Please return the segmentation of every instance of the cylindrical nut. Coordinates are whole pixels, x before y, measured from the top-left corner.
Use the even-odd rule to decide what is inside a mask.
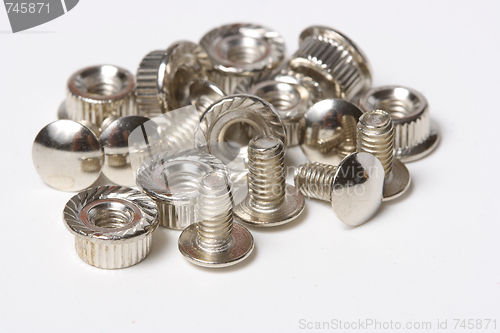
[[[209,154],[196,149],[191,149],[172,154],[167,152],[147,161],[141,166],[137,172],[137,186],[145,193],[156,201],[159,211],[159,220],[161,226],[177,230],[182,230],[191,224],[196,222],[195,206],[196,202],[197,189],[202,176],[211,171],[218,170],[227,173],[227,168],[220,160]]]
[[[69,119],[76,121],[86,120],[99,127],[105,118],[112,115],[121,117],[136,114],[134,93],[135,85],[134,76],[128,71],[122,68],[110,65],[100,65],[85,68],[74,73],[69,79],[67,85],[66,112]]]
[[[429,106],[426,99],[422,94],[415,90],[410,88],[399,86],[385,86],[372,89],[363,96],[360,101],[360,107],[363,112],[368,112],[378,109],[386,111],[391,117],[393,121],[395,130],[395,157],[404,162],[411,162],[423,158],[432,152],[436,147],[439,141],[439,137],[437,126],[431,121],[429,111]]]
[[[206,51],[213,65],[213,69],[209,74],[212,80],[227,94],[232,94],[237,85],[244,79],[260,73],[274,71],[281,66],[285,56],[285,44],[283,39],[279,33],[261,26],[252,24],[232,24],[230,25],[225,25],[210,31],[201,39],[200,44]]]
[[[75,244],[76,252],[82,260],[91,265],[99,268],[112,269],[125,268],[137,264],[145,258],[150,250],[152,233],[158,225],[156,204],[150,198],[136,190],[129,188],[117,186],[101,186],[83,191],[71,198],[66,205],[63,214],[65,223],[70,232],[75,235]]]

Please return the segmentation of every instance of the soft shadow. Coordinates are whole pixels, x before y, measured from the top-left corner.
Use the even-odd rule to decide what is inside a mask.
[[[257,232],[274,233],[278,232],[278,233],[294,228],[301,223],[303,223],[307,218],[308,212],[307,205],[307,201],[304,210],[296,219],[288,223],[279,226],[271,227],[259,227],[241,222],[238,217],[234,217],[234,221],[238,222],[246,226],[252,233]]]
[[[147,258],[152,260],[156,260],[164,255],[166,251],[168,244],[172,242],[171,238],[178,239],[178,234],[174,236],[175,231],[167,229],[163,227],[159,226],[158,229],[153,232],[152,239],[152,244],[150,252]]]
[[[242,270],[252,263],[255,259],[257,255],[258,252],[256,244],[255,246],[254,244],[254,248],[250,256],[241,262],[232,266],[219,268],[213,268],[200,266],[191,264],[191,266],[195,266],[195,269],[209,273],[219,274],[224,273]]]

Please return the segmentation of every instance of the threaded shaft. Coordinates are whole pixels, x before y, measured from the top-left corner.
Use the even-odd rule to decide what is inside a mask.
[[[197,227],[197,242],[200,247],[209,252],[217,252],[226,250],[230,246],[233,223],[233,200],[231,192],[231,186],[225,174],[219,171],[215,171],[205,175],[200,183],[196,206],[195,208],[198,220]]]
[[[382,110],[375,110],[364,114],[360,117],[358,125],[358,151],[371,153],[379,159],[384,168],[386,180],[390,178],[392,174],[392,167],[394,155],[394,126],[390,116],[388,113]]]
[[[337,167],[331,165],[314,162],[304,164],[299,167],[296,172],[294,182],[295,180],[295,186],[304,196],[325,201],[331,201],[331,194],[333,182]]]
[[[344,132],[344,139],[342,143],[338,146],[337,151],[339,155],[344,157],[356,151],[357,147],[357,121],[353,116],[349,115],[342,115],[342,128]]]
[[[337,128],[334,134],[326,138],[324,138],[318,139],[317,143],[317,147],[321,154],[322,153],[327,153],[335,148],[341,143],[343,142],[344,138],[344,132],[341,127]]]
[[[248,146],[249,169],[248,178],[248,183],[250,200],[249,204],[258,209],[265,210],[273,210],[280,206],[285,200],[285,178],[284,155],[284,146],[282,141],[272,136],[258,136],[251,140]]]

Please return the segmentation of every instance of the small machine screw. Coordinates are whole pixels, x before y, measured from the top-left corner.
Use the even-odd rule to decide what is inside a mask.
[[[343,159],[338,166],[314,162],[301,165],[295,175],[295,186],[304,196],[330,202],[337,217],[344,223],[351,226],[358,226],[368,221],[377,211],[382,201],[384,182],[384,170],[382,164],[374,155],[367,153],[352,153]]]
[[[199,222],[191,225],[184,229],[179,238],[179,250],[191,263],[206,267],[225,267],[239,263],[250,255],[254,247],[254,240],[249,230],[240,224],[233,222],[233,201],[230,184],[225,173],[218,171],[213,171],[206,174],[199,183],[196,210],[197,218]]]
[[[282,141],[272,136],[257,136],[251,140],[248,146],[249,169],[248,176],[248,193],[244,200],[236,206],[234,212],[236,216],[246,223],[257,226],[268,227],[275,226],[287,223],[298,217],[303,212],[305,201],[303,196],[296,188],[285,183],[284,146]]]
[[[375,155],[383,165],[385,173],[385,180],[383,201],[387,201],[392,200],[402,195],[409,187],[411,180],[409,172],[405,165],[399,160],[394,158],[394,140],[395,134],[393,122],[389,114],[382,110],[375,110],[363,114],[360,118],[358,124],[358,137],[357,144],[359,152],[366,152]]]

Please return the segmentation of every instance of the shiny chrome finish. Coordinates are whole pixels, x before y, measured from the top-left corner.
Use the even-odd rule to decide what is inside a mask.
[[[148,160],[141,166],[137,172],[137,185],[142,191],[155,200],[159,210],[159,220],[161,226],[177,230],[182,230],[188,226],[196,222],[195,208],[198,185],[204,175],[215,170],[227,173],[227,168],[220,160],[209,154],[196,149],[193,149],[171,154],[167,152]]]
[[[357,106],[347,101],[338,99],[327,99],[314,104],[305,114],[299,125],[298,136],[300,147],[310,162],[315,162],[336,165],[347,155],[356,151],[356,143],[357,131],[356,126],[362,112]]]
[[[438,145],[440,138],[437,126],[430,118],[429,107],[427,100],[422,94],[413,89],[400,86],[384,86],[371,89],[360,99],[359,105],[363,112],[367,112],[378,109],[386,111],[392,118],[395,128],[395,156],[401,161],[406,163],[418,160],[430,154]]]
[[[298,145],[298,132],[299,122],[308,109],[314,104],[322,99],[322,92],[319,84],[309,77],[290,71],[283,71],[279,74],[265,77],[258,75],[245,80],[236,87],[235,93],[240,94],[248,94],[260,97],[272,104],[280,115],[286,130],[288,147],[294,146]]]
[[[303,211],[305,202],[303,196],[297,189],[290,185],[286,184],[285,178],[284,149],[283,143],[278,139],[272,136],[258,136],[251,140],[248,146],[249,165],[248,184],[248,193],[245,199],[235,207],[234,212],[237,217],[244,222],[255,226],[266,227],[278,226],[292,221],[298,217]]]
[[[178,244],[180,252],[184,255],[189,262],[200,266],[214,268],[231,266],[244,260],[250,255],[254,247],[254,241],[250,232],[243,226],[233,221],[233,202],[230,182],[227,178],[227,173],[212,171],[204,176],[200,182],[198,192],[196,211],[198,218],[198,223],[188,226],[180,235]]]
[[[35,168],[42,179],[50,186],[56,189],[64,191],[80,191],[92,185],[99,177],[103,163],[103,150],[96,135],[88,128],[80,123],[69,120],[57,120],[44,127],[38,134],[33,144],[32,151],[32,157]]]
[[[136,96],[138,109],[140,114],[151,117],[191,104],[190,94],[189,90],[192,83],[198,79],[206,79],[206,73],[207,69],[211,68],[211,64],[206,53],[201,47],[194,43],[187,41],[179,41],[174,43],[165,51],[159,50],[151,52],[145,56],[138,68],[137,73],[137,83]]]
[[[383,166],[385,174],[385,180],[383,200],[386,201],[392,200],[402,195],[410,187],[411,178],[408,170],[402,162],[394,158],[394,138],[395,134],[393,122],[389,114],[382,110],[375,110],[363,114],[360,118],[358,124],[358,135],[357,146],[359,152],[365,152],[373,154],[379,159]]]
[[[66,111],[60,110],[59,115],[60,119],[66,113],[69,119],[76,121],[85,120],[99,126],[106,117],[113,115],[121,117],[136,114],[134,93],[135,87],[135,80],[133,75],[128,71],[122,68],[111,65],[101,65],[84,68],[73,74],[69,79],[67,85]]]
[[[232,94],[237,85],[244,79],[260,73],[268,72],[272,72],[279,68],[283,62],[286,53],[284,40],[278,32],[266,28],[258,25],[248,24],[232,24],[230,25],[225,25],[210,31],[201,39],[200,44],[207,52],[213,66],[213,70],[210,74],[212,80],[227,94]]]
[[[357,226],[366,222],[375,214],[382,202],[384,182],[384,170],[380,161],[370,153],[352,153],[342,160],[338,167],[320,163],[308,163],[300,166],[295,175],[295,186],[305,196],[331,202],[335,215],[344,223],[351,226]]]
[[[207,147],[208,151],[226,164],[230,170],[232,183],[236,186],[238,182],[246,182],[246,176],[248,172],[248,142],[256,135],[271,135],[286,143],[285,128],[279,115],[271,104],[256,96],[244,95],[234,95],[223,98],[211,106],[202,117],[195,134],[197,147]],[[252,136],[247,135],[250,131],[244,130],[245,125],[251,127]]]
[[[83,261],[98,268],[111,269],[125,268],[137,264],[145,258],[151,249],[152,233],[158,225],[156,204],[150,198],[136,190],[129,188],[117,186],[101,186],[95,188],[91,188],[72,197],[65,206],[63,217],[67,228],[75,237],[75,244],[76,252]]]
[[[208,80],[204,79],[197,79],[190,85],[189,90],[189,96],[191,100],[191,104],[197,108],[200,119],[209,106],[226,96],[226,94],[214,83]]]
[[[299,48],[292,57],[289,62],[289,68],[295,71],[311,77],[320,84],[326,97],[331,98],[340,98],[352,101],[359,95],[367,90],[371,87],[372,77],[371,70],[366,57],[363,53],[349,38],[337,31],[327,27],[317,26],[313,26],[304,30],[301,34],[299,40]]]
[[[156,128],[154,123],[150,122],[148,118],[141,116],[129,116],[119,118],[109,124],[102,133],[100,137],[100,143],[104,150],[105,159],[102,169],[103,174],[110,180],[116,184],[124,186],[135,186],[135,178],[131,163],[131,157],[129,149],[129,138],[131,134],[137,127],[141,126],[154,127],[143,130],[148,134],[156,135],[156,138],[151,138],[150,142],[159,141],[158,129]]]

